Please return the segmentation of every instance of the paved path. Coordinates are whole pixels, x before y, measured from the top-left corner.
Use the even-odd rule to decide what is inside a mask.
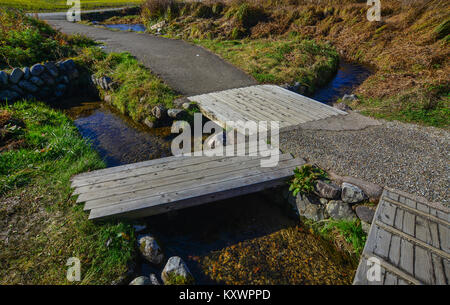
[[[161,78],[170,86],[182,94],[189,96],[258,84],[256,80],[237,68],[226,62],[214,54],[200,47],[192,45],[181,40],[173,40],[146,34],[110,31],[106,29],[58,20],[47,21],[56,28],[67,34],[73,34],[77,33],[84,34],[92,39],[105,43],[106,51],[119,52],[129,52]]]
[[[354,284],[382,284],[386,285],[407,284],[427,284],[448,285],[450,281],[450,230],[449,209],[439,204],[432,204],[421,198],[402,192],[386,188],[380,200],[355,278]],[[367,274],[372,275],[377,273],[371,273],[373,261],[367,262],[376,259],[381,268],[380,277],[369,280]]]
[[[37,13],[28,13],[29,16],[33,16],[37,15],[39,19],[48,20],[67,20],[67,11],[63,11],[59,12]],[[112,8],[97,9],[91,10],[82,10],[82,14],[98,13],[109,12],[119,12],[125,9],[133,7],[134,6],[124,6],[126,7]],[[69,9],[70,5],[66,7]]]

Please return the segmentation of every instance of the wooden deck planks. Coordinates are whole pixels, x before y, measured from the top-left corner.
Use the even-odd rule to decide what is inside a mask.
[[[220,157],[172,157],[161,159],[156,162],[150,161],[104,170],[99,173],[94,172],[74,177],[72,183],[80,203],[85,202],[84,209],[90,212],[90,219],[98,219],[110,217],[142,217],[164,213],[171,210],[184,208],[209,202],[255,192],[285,183],[286,179],[292,176],[294,168],[302,165],[306,162],[301,159],[295,159],[289,154],[280,154],[278,165],[274,167],[261,167],[261,160],[268,158],[260,154],[256,156]]]
[[[354,284],[377,284],[381,285],[414,284],[429,284],[448,285],[450,279],[448,271],[448,264],[450,257],[450,252],[448,248],[448,242],[450,238],[448,218],[449,209],[434,202],[433,206],[425,200],[402,192],[386,189],[381,198],[370,230],[357,273],[354,280]],[[382,281],[376,282],[370,282],[367,277],[368,267],[366,266],[368,258],[374,258],[379,260],[385,275]]]
[[[197,102],[203,113],[210,119],[214,121],[220,126],[224,127],[227,121],[241,121],[245,122],[250,121],[258,122],[263,121],[275,121],[279,122],[281,128],[289,127],[308,122],[327,118],[332,116],[341,115],[345,115],[346,113],[324,104],[274,85],[259,85],[250,87],[227,90],[189,97],[190,101]]]

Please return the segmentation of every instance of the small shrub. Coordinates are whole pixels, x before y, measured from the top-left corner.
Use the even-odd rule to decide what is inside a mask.
[[[173,0],[146,0],[141,6],[141,13],[144,18],[148,20],[156,20],[167,17],[174,18],[178,15],[180,11],[179,6],[177,2]]]
[[[294,177],[290,184],[289,191],[293,192],[294,197],[299,193],[303,194],[307,194],[313,191],[315,183],[318,180],[327,179],[327,174],[321,169],[317,167],[310,165],[306,164],[301,167],[294,170]]]

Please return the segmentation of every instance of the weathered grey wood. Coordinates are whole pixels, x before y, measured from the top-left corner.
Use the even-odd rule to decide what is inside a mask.
[[[402,239],[401,242],[401,251],[400,268],[407,273],[411,275],[414,275],[414,248],[413,244],[406,240]]]
[[[390,272],[386,272],[384,281],[384,285],[397,285],[398,283],[398,277],[394,274]]]
[[[216,169],[221,172],[226,172],[233,168],[229,166],[237,166],[248,163],[250,161],[260,160],[258,161],[261,162],[262,156],[258,156],[256,157],[237,157],[231,158],[229,157],[219,158],[209,162],[193,163],[189,165],[183,164],[178,167],[174,164],[164,170],[158,170],[142,172],[139,174],[135,171],[134,175],[120,176],[117,179],[102,181],[98,183],[94,183],[84,186],[78,187],[74,193],[86,195],[90,193],[96,193],[98,197],[99,192],[108,192],[108,194],[113,194],[113,192],[135,191],[143,186],[154,186],[153,181],[159,182],[160,183],[167,180],[160,180],[168,177],[173,178],[181,176],[181,179],[190,179],[189,176],[196,174],[205,175],[201,173],[206,169]],[[288,155],[280,155],[280,160],[293,159]],[[174,183],[174,179],[170,179],[168,183]],[[124,189],[120,188],[126,186],[130,188]]]
[[[380,205],[379,210],[377,214],[377,220],[378,218],[381,222],[390,226],[393,226],[395,220],[397,207],[389,202],[388,202],[384,200],[380,200]]]
[[[412,236],[415,236],[415,215],[409,212],[405,211],[404,210],[403,223],[403,232]]]
[[[394,223],[394,227],[399,230],[402,230],[403,228],[403,222],[404,210],[400,209],[397,209]]]
[[[431,233],[429,227],[428,221],[420,216],[416,216],[416,222],[415,233],[416,231],[415,237],[422,241],[431,245],[432,243]]]
[[[447,280],[446,279],[445,273],[441,257],[433,253],[432,254],[432,258],[434,274],[434,284],[440,285],[444,285],[448,284]]]
[[[379,228],[378,231],[377,237],[375,243],[374,253],[383,258],[383,259],[387,259],[389,255],[389,250],[392,236],[393,235],[381,228]]]
[[[202,185],[192,189],[179,191],[158,196],[150,197],[115,205],[97,209],[93,209],[90,214],[90,219],[95,219],[114,216],[141,217],[163,213],[175,209],[179,209],[202,204],[209,202],[233,197],[257,191],[279,185],[285,183],[285,179],[292,174],[292,165],[276,169],[270,172],[255,175],[243,178],[232,179],[227,181],[208,185]]]
[[[427,283],[432,284],[433,268],[431,257],[431,253],[425,249],[422,248],[418,246],[415,246],[415,259],[414,264],[415,262],[414,271],[414,276],[424,283]]]
[[[318,120],[337,115],[345,115],[346,113],[329,106],[300,95],[291,92],[278,86],[264,85],[260,85],[244,88],[240,88],[205,94],[197,96],[188,97],[189,100],[197,102],[202,112],[209,118],[224,128],[227,121],[253,121],[257,122],[262,121],[276,121],[280,123],[280,128],[293,126],[311,121]]]
[[[131,198],[134,199],[143,198],[156,193],[163,193],[170,190],[175,191],[183,189],[189,189],[190,186],[195,186],[200,184],[204,185],[228,180],[232,178],[243,177],[257,173],[263,173],[271,170],[271,168],[262,168],[259,166],[260,160],[256,160],[246,161],[229,165],[228,167],[210,169],[173,177],[171,176],[154,181],[147,184],[145,183],[130,187],[131,186],[119,187],[113,191],[107,190],[105,191],[83,194],[79,196],[78,202],[87,202],[84,208],[89,208],[93,206],[105,204],[111,205],[117,202],[125,201]],[[280,166],[299,164],[297,160],[293,160],[289,155],[282,155],[280,158]]]
[[[389,263],[390,261],[393,265],[398,266],[400,262],[400,255],[401,239],[399,236],[395,235],[393,235],[391,241],[391,243],[389,251]]]
[[[444,251],[448,253],[450,253],[450,230],[448,226],[443,225],[439,223],[438,225],[440,244],[440,248]]]

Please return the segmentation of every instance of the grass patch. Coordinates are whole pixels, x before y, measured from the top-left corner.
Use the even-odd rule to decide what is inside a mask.
[[[94,44],[95,43],[91,40],[79,35],[69,37],[56,31],[47,24],[41,21],[28,17],[21,12],[13,9],[0,10],[0,69],[29,66],[38,62],[61,59],[62,58],[75,55],[80,49]]]
[[[339,56],[335,49],[330,45],[309,40],[277,40],[273,39],[241,40],[226,40],[224,41],[203,39],[205,40],[195,40],[195,43],[204,46],[233,64],[243,69],[257,79],[260,83],[274,83],[279,84],[300,82],[307,87],[307,91],[311,93],[317,88],[327,83],[337,70],[339,63]]]
[[[108,284],[126,271],[126,264],[132,258],[134,250],[133,233],[132,227],[126,223],[114,222],[97,224],[87,220],[87,215],[71,196],[70,179],[75,174],[105,167],[104,163],[86,141],[81,138],[72,122],[63,114],[37,102],[22,101],[8,106],[1,106],[0,110],[5,110],[15,118],[23,122],[25,127],[16,137],[26,141],[21,148],[4,152],[0,156],[0,188],[2,205],[0,207],[0,230],[7,233],[7,238],[0,239],[0,262],[2,266],[0,277],[1,284],[68,284],[66,277],[66,261],[71,257],[77,257],[81,260],[82,284]]]
[[[111,92],[103,93],[112,95],[112,105],[117,108],[120,112],[131,117],[134,121],[141,122],[151,115],[151,111],[153,107],[159,104],[165,105],[168,108],[172,108],[174,99],[178,97],[176,93],[160,79],[153,74],[128,53],[114,53],[106,54],[97,48],[86,48],[77,61],[87,66],[97,77],[108,76],[112,78],[117,84],[116,89]]]
[[[363,230],[359,219],[351,221],[345,220],[340,220],[328,219],[317,222],[309,220],[305,220],[305,224],[313,231],[321,236],[326,240],[333,242],[339,249],[346,251],[354,256],[356,260],[358,260],[364,248],[367,237],[367,235]]]
[[[11,7],[28,11],[59,11],[66,10],[71,7],[67,5],[67,0],[0,0],[0,6]],[[81,10],[92,9],[104,8],[113,7],[120,7],[124,6],[137,5],[141,4],[144,0],[126,0],[128,1],[120,0],[81,0]]]

